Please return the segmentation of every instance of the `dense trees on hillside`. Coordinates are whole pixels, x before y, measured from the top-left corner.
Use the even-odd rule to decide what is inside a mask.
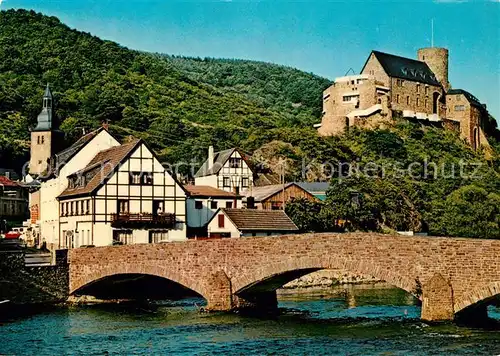
[[[318,120],[322,90],[330,83],[325,79],[293,69],[271,64],[246,61],[180,58],[142,53],[124,48],[115,43],[101,40],[89,34],[69,29],[56,18],[22,10],[0,11],[0,145],[0,151],[4,158],[15,140],[29,140],[28,128],[33,125],[41,105],[41,97],[46,83],[51,83],[57,103],[57,115],[62,121],[61,127],[70,141],[81,134],[83,128],[90,130],[107,120],[120,135],[135,135],[143,137],[168,161],[189,160],[203,155],[209,142],[220,148],[240,144],[245,140],[254,141],[255,131],[296,125],[304,127]],[[9,129],[11,115],[17,115],[19,130],[13,133]],[[16,157],[5,163],[13,165]]]
[[[276,172],[284,165],[287,180],[332,181],[326,202],[316,203],[298,201],[288,205],[287,210],[303,231],[336,231],[341,223],[350,230],[392,231],[397,230],[429,231],[433,234],[499,238],[500,144],[493,139],[499,136],[494,118],[487,123],[494,148],[492,160],[486,161],[482,152],[475,152],[452,132],[399,120],[385,130],[353,130],[340,137],[319,137],[311,125],[320,120],[322,90],[330,84],[328,80],[294,69],[272,64],[248,61],[187,58],[137,52],[66,27],[56,18],[22,10],[0,11],[0,166],[20,168],[27,159],[29,143],[29,127],[33,126],[41,106],[41,98],[46,82],[53,88],[62,129],[70,143],[80,136],[83,130],[91,130],[107,120],[114,133],[123,138],[131,134],[145,139],[164,161],[172,163],[196,161],[199,166],[206,157],[207,146],[214,145],[216,150],[237,146],[253,154],[254,165]],[[198,167],[181,166],[180,173],[191,174]]]

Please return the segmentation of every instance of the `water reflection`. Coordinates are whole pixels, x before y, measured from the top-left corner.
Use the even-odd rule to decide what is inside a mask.
[[[102,305],[54,310],[12,321],[1,326],[3,341],[0,345],[0,354],[32,355],[83,354],[244,354],[347,354],[356,355],[389,353],[394,354],[498,354],[500,350],[499,332],[459,327],[452,324],[429,326],[419,320],[420,307],[416,301],[404,291],[373,286],[355,286],[311,294],[280,295],[279,306],[282,313],[274,317],[245,317],[233,314],[200,314],[196,306],[202,304],[204,300],[195,298],[173,302],[159,302],[153,305],[139,304]],[[490,307],[490,315],[499,316],[498,308]]]

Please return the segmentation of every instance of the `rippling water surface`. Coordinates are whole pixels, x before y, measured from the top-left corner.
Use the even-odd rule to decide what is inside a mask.
[[[420,308],[410,296],[400,290],[394,289],[359,286],[350,288],[340,295],[288,295],[280,298],[281,314],[276,317],[254,317],[229,314],[199,314],[195,305],[203,304],[202,300],[192,299],[160,304],[154,307],[143,307],[136,305],[104,305],[73,308],[61,308],[7,321],[0,326],[1,335],[0,354],[27,355],[52,355],[75,354],[95,355],[112,354],[247,354],[343,354],[355,355],[378,354],[389,355],[452,354],[489,355],[500,354],[500,331],[459,327],[454,324],[431,326],[419,321]],[[489,315],[500,320],[500,309],[490,307]]]

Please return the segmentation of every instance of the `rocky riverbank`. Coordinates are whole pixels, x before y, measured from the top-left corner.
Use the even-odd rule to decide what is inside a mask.
[[[381,280],[368,276],[350,273],[343,270],[333,270],[323,270],[317,271],[285,284],[279,291],[280,294],[287,293],[296,293],[301,291],[320,290],[325,290],[334,286],[340,285],[357,284],[373,284],[382,282]]]

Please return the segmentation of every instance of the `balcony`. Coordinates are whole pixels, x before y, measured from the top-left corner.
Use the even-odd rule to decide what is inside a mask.
[[[150,213],[121,213],[117,214],[112,214],[111,222],[111,226],[115,228],[147,229],[150,228],[174,228],[176,223],[176,218],[175,214],[167,213],[162,214],[158,215],[154,215]]]

